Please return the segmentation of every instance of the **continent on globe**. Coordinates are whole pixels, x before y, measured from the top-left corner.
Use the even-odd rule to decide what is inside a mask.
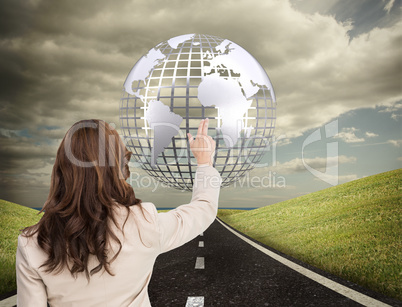
[[[249,98],[259,91],[260,87],[256,85],[264,86],[265,85],[270,92],[273,102],[276,99],[271,82],[267,77],[266,72],[253,56],[240,46],[226,39],[214,48],[221,53],[210,60],[210,65],[203,68],[206,75],[211,72],[212,68],[219,67],[226,67],[232,69],[234,73],[240,74],[239,81],[245,93],[246,98]]]
[[[167,43],[174,49],[176,49],[177,48],[179,44],[183,43],[183,42],[193,38],[196,35],[194,34],[184,34],[186,35],[182,35],[175,37],[174,37],[168,40]]]
[[[248,101],[242,92],[238,82],[232,79],[226,79],[222,78],[216,73],[205,76],[199,85],[198,90],[198,99],[204,107],[215,105],[221,109],[222,123],[221,130],[226,147],[230,148],[234,146],[238,139],[241,131],[243,128],[243,123],[242,118],[251,105],[252,100]]]
[[[161,102],[156,100],[153,100],[149,102],[148,108],[145,114],[145,117],[150,127],[154,132],[154,143],[151,150],[151,166],[155,167],[156,162],[157,158],[162,151],[171,143],[172,138],[178,134],[180,125],[183,120],[181,116],[170,111],[169,107],[165,105]]]
[[[134,81],[142,81],[145,83],[146,79],[149,75],[150,71],[164,59],[167,57],[158,49],[153,48],[146,55],[141,58],[131,70],[125,81],[124,86],[126,92],[132,95],[139,95],[132,91],[132,85]]]
[[[144,56],[140,58],[140,59],[131,70],[125,81],[124,86],[126,92],[132,95],[136,95],[137,97],[142,98],[137,92],[133,92],[132,87],[134,81],[143,81],[145,83],[152,69],[163,61],[167,57],[158,49],[158,45],[152,49]],[[177,48],[179,44],[194,37],[195,34],[187,34],[172,38],[168,40],[168,44],[173,48]]]

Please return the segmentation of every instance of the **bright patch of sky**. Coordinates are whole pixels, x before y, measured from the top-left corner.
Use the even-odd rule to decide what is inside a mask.
[[[327,139],[323,138],[322,141],[313,143],[305,147],[305,157],[312,159],[318,157],[326,157],[327,153],[327,144],[334,142],[338,142],[338,148],[339,156],[351,157],[355,157],[355,160],[348,160],[347,165],[340,161],[340,175],[343,176],[353,175],[358,178],[402,167],[402,165],[398,159],[402,154],[401,149],[396,141],[402,139],[402,121],[393,120],[392,117],[393,112],[387,112],[388,107],[378,107],[374,108],[364,108],[351,111],[341,115],[338,119],[338,128],[339,132],[335,137]],[[293,139],[290,144],[277,147],[276,157],[278,163],[285,163],[295,157],[301,158],[301,148],[306,137],[314,131],[308,131],[301,136]],[[265,159],[272,166],[272,153],[268,153]],[[325,135],[322,127],[322,135]]]
[[[352,1],[340,0],[329,0],[325,1],[319,0],[290,0],[292,6],[301,11],[309,14],[320,13],[320,14],[334,16],[338,22],[344,23],[350,25],[349,35],[352,39],[355,37],[368,32],[377,27],[381,28],[391,26],[400,21],[401,11],[401,2],[393,0],[356,0]]]

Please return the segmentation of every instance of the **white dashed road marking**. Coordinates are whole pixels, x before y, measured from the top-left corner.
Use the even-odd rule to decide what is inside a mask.
[[[204,257],[197,257],[196,260],[195,269],[205,269],[205,266]]]
[[[309,278],[344,296],[361,304],[365,306],[373,306],[380,307],[391,306],[368,296],[349,288],[338,283],[318,274],[283,257],[271,251],[243,236],[229,227],[218,219],[217,219],[222,225],[234,234],[246,242],[259,250],[267,255],[292,269]]]
[[[203,236],[205,234],[201,233],[200,236]]]
[[[204,247],[204,242],[203,241],[199,241],[199,243],[198,247]]]
[[[204,297],[200,296],[202,297],[188,297],[185,307],[203,307],[204,305]]]

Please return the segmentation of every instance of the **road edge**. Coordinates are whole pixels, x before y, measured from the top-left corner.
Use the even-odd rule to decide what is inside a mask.
[[[272,258],[313,280],[320,283],[334,291],[339,293],[365,306],[402,306],[402,302],[396,299],[384,295],[339,277],[287,255],[268,246],[241,232],[225,222],[218,217],[216,217],[217,221],[223,226],[240,238],[252,246],[258,249]],[[309,276],[300,272],[305,270],[309,271],[313,274],[319,275],[326,284],[324,284]],[[357,293],[360,295],[350,297],[347,293],[347,289],[352,290],[348,292],[355,294]],[[296,266],[289,266],[288,262],[294,263]],[[296,269],[293,267],[301,267],[302,268]],[[338,283],[339,287],[334,285]],[[335,286],[335,290],[333,287],[327,285]],[[341,292],[337,291],[338,287]],[[280,261],[281,257],[284,261]]]

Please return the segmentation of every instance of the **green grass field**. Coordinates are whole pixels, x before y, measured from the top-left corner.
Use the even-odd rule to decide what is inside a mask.
[[[4,200],[0,200],[0,277],[0,295],[12,291],[16,289],[15,259],[19,230],[27,226],[35,224],[40,218],[39,211],[15,204]]]
[[[401,223],[402,203],[402,168],[350,182],[276,204],[249,211],[231,210],[219,210],[218,217],[233,227],[253,238],[288,255],[331,273],[383,294],[402,300],[402,245],[401,241],[402,227]]]

